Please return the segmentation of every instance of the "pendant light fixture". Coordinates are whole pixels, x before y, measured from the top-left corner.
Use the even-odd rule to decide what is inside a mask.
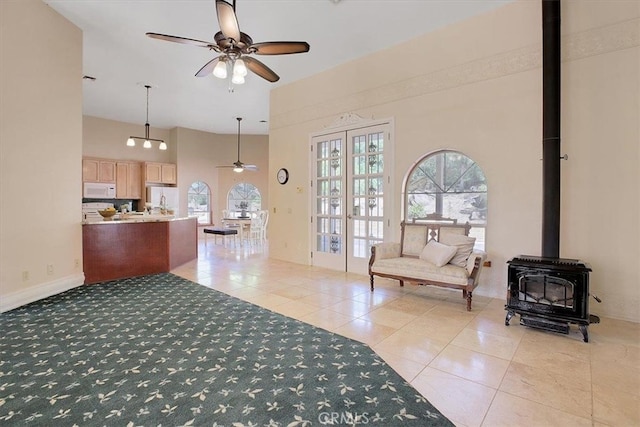
[[[149,108],[149,89],[152,87],[149,85],[145,85],[146,91],[147,91],[146,98],[146,114],[145,133],[145,137],[134,136],[130,136],[126,143],[127,146],[132,147],[136,146],[136,139],[144,140],[143,147],[146,148],[151,148],[152,146],[151,141],[155,141],[160,143],[158,147],[161,150],[167,150],[167,144],[163,140],[159,139],[154,139],[149,137],[149,130],[150,128],[148,116]]]

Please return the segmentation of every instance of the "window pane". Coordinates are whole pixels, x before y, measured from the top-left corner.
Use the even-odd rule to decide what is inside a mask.
[[[247,183],[237,183],[230,191],[228,195],[227,208],[232,211],[258,211],[262,209],[261,204],[261,196],[259,191],[253,184]]]
[[[471,235],[476,237],[476,247],[484,248],[484,230],[486,226],[487,208],[487,189],[485,176],[480,167],[471,159],[461,153],[450,151],[442,151],[427,156],[418,162],[407,178],[407,191],[405,195],[405,220],[425,217],[430,214],[438,214],[443,217],[455,219],[460,223],[469,222],[472,226]]]
[[[188,191],[188,215],[197,217],[198,224],[210,224],[211,220],[210,211],[211,213],[210,198],[211,197],[208,185],[205,182],[197,181],[192,183]]]

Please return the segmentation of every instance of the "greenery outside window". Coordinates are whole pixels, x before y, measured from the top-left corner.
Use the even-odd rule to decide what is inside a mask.
[[[210,190],[207,184],[201,181],[197,181],[192,183],[188,191],[188,216],[196,216],[198,219],[198,224],[208,225],[211,224],[211,204],[210,206],[211,195]]]
[[[428,155],[419,160],[411,170],[405,183],[404,215],[407,222],[417,218],[423,218],[431,214],[436,214],[446,218],[456,219],[460,223],[469,222],[472,226],[470,235],[476,237],[476,248],[484,250],[487,213],[487,188],[485,176],[481,169],[473,160],[461,153],[453,151],[439,151]]]
[[[238,183],[229,191],[228,196],[227,209],[230,211],[242,212],[243,211],[248,212],[262,210],[261,201],[261,195],[258,189],[253,184],[247,183]]]

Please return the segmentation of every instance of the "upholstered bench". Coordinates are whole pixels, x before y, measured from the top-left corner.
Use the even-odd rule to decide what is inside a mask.
[[[233,236],[235,243],[235,238],[238,233],[237,229],[228,228],[215,227],[205,228],[203,230],[205,234],[214,234],[217,244],[217,236],[223,236],[223,241],[226,245],[226,240],[227,236]],[[205,242],[206,245],[206,239]]]
[[[405,281],[426,285],[438,286],[462,290],[463,296],[467,301],[467,310],[471,311],[472,293],[477,286],[480,274],[486,255],[483,251],[473,249],[475,238],[467,236],[471,227],[469,223],[459,224],[452,220],[448,222],[401,223],[401,239],[400,243],[388,242],[372,245],[369,267],[371,290],[374,291],[374,276],[397,279],[402,287]]]

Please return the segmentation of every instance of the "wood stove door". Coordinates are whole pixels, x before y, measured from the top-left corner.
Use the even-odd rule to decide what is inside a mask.
[[[588,276],[580,272],[570,272],[551,269],[523,267],[509,267],[509,294],[508,307],[533,314],[541,314],[551,316],[558,316],[569,319],[584,319],[588,314],[587,303],[588,299],[586,294]]]

